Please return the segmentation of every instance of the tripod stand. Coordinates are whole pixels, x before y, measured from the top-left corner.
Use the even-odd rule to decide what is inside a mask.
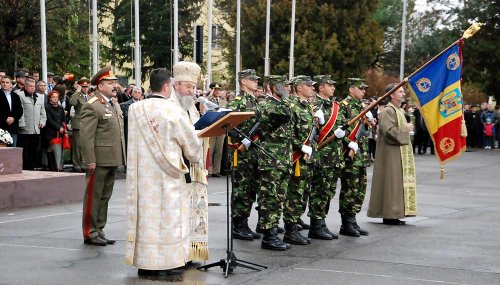
[[[233,251],[232,220],[230,213],[229,179],[229,177],[226,177],[226,207],[227,229],[227,245],[226,254],[227,254],[225,259],[221,259],[217,262],[198,267],[197,269],[202,270],[202,269],[207,270],[210,268],[217,266],[221,267],[226,279],[228,274],[233,272],[234,268],[239,266],[245,268],[260,271],[258,267],[266,269],[269,267],[262,265],[238,259]],[[234,165],[232,162],[231,167],[231,185],[235,184],[234,183]],[[221,127],[225,129],[226,136],[230,135],[229,134],[229,129],[231,128],[231,124],[226,124]],[[234,127],[233,130],[240,134],[241,136],[250,140],[247,136],[238,129]],[[272,155],[268,153],[262,148],[256,144],[255,144],[258,148],[262,150],[266,155]],[[227,162],[229,160],[229,151],[226,155]]]

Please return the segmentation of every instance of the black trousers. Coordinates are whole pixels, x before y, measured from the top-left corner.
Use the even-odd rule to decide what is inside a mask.
[[[33,170],[39,166],[40,150],[40,134],[18,134],[18,141],[17,146],[23,148],[23,170]]]

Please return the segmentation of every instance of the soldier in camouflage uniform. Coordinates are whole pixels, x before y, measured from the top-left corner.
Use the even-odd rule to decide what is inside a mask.
[[[369,121],[363,118],[355,124],[351,125],[348,129],[349,133],[349,142],[346,149],[348,153],[355,154],[351,159],[349,155],[345,155],[345,161],[346,165],[341,174],[341,190],[339,200],[339,213],[341,214],[342,222],[339,233],[345,235],[357,237],[361,235],[369,235],[367,231],[360,228],[356,221],[356,214],[360,212],[362,204],[364,200],[366,190],[367,178],[366,168],[368,164],[367,143],[367,137],[369,130]],[[362,99],[368,87],[361,78],[348,78],[348,95],[340,104],[345,117],[350,120],[356,116],[362,111],[363,107]],[[367,112],[367,119],[374,120],[372,115],[370,119],[371,112]]]
[[[292,87],[296,97],[291,97],[289,101],[290,108],[292,115],[292,159],[293,165],[286,200],[284,206],[283,219],[285,223],[285,233],[283,241],[291,244],[306,245],[309,243],[308,239],[300,234],[298,224],[300,218],[304,211],[303,205],[307,202],[308,192],[312,175],[314,159],[312,155],[316,147],[316,143],[314,140],[314,129],[316,126],[316,122],[314,118],[313,107],[309,102],[314,95],[314,87],[315,82],[308,76],[299,75],[291,79]]]
[[[247,150],[237,154],[238,161],[234,168],[234,179],[232,197],[232,217],[233,223],[232,234],[235,239],[251,240],[260,238],[260,234],[252,231],[248,225],[248,221],[253,203],[255,202],[260,180],[258,166],[258,155],[255,149],[251,148],[251,141],[238,135],[231,134],[231,142],[237,146],[239,142]],[[254,95],[257,88],[258,77],[254,69],[249,69],[238,72],[238,74],[241,91],[228,105],[227,107],[235,111],[245,112],[252,111],[256,114],[238,127],[243,133],[248,134],[252,128],[260,119],[260,108]]]
[[[329,240],[338,239],[338,235],[330,231],[326,225],[325,220],[328,212],[330,201],[334,197],[338,178],[345,165],[343,154],[343,140],[348,141],[345,137],[345,132],[341,127],[347,122],[340,109],[339,104],[332,99],[335,89],[336,82],[332,80],[330,75],[318,75],[313,78],[317,83],[316,88],[317,94],[315,102],[316,110],[323,110],[325,121],[319,132],[318,144],[332,136],[336,137],[318,151],[315,157],[316,161],[309,198],[309,210],[308,215],[311,221],[311,228],[308,235],[311,238]]]
[[[291,136],[291,114],[288,104],[287,93],[285,89],[285,80],[283,76],[271,75],[264,78],[267,83],[268,93],[264,100],[260,102],[261,110],[261,129],[263,136],[261,142],[263,147],[278,160],[262,155],[260,156],[259,165],[261,181],[257,199],[259,207],[259,225],[264,235],[261,245],[262,249],[281,250],[285,250],[289,247],[278,238],[278,224],[282,214],[290,176],[291,148],[290,140]]]

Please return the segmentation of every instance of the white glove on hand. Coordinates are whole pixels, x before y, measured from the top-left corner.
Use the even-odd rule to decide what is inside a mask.
[[[374,119],[373,115],[371,111],[370,111],[365,114],[365,115],[367,119],[368,119],[371,123]]]
[[[251,147],[252,142],[246,138],[241,142],[245,145],[246,149],[249,149],[250,145]]]
[[[325,120],[323,111],[321,110],[323,109],[319,109],[314,113],[314,117],[317,118],[318,118],[319,124],[323,125],[324,123],[325,125]]]
[[[312,154],[312,147],[305,145],[303,145],[301,149],[301,150],[304,154],[308,154],[309,156],[309,158]]]
[[[343,138],[345,135],[345,131],[341,128],[340,127],[338,128],[334,131],[334,135],[337,136],[335,137],[340,139]]]
[[[353,141],[351,141],[350,143],[349,141],[348,147],[354,151],[355,153],[357,152],[359,148],[357,143]]]

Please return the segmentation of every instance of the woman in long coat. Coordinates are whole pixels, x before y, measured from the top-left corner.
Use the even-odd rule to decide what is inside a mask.
[[[49,165],[49,168],[54,171],[62,171],[63,168],[61,162],[62,148],[62,144],[50,144],[50,142],[53,138],[62,137],[65,132],[65,113],[63,107],[59,103],[59,92],[52,90],[48,95],[48,102],[45,106],[46,113],[47,117],[46,125],[42,132],[42,145],[46,146]]]

